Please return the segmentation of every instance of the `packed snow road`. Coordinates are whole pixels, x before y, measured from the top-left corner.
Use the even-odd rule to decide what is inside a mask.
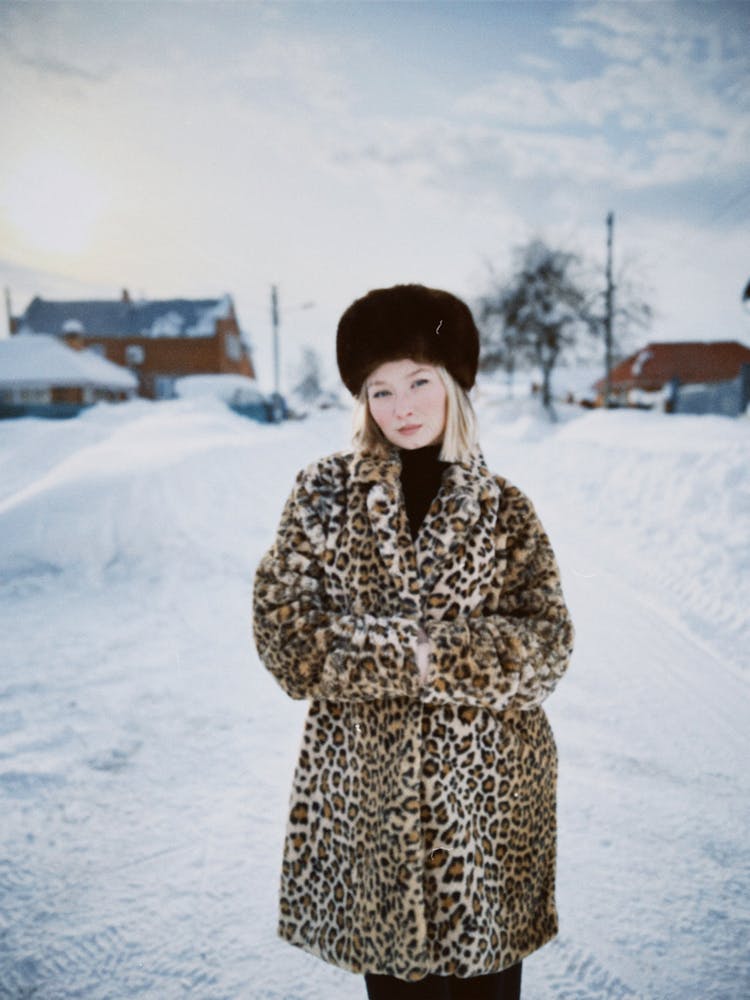
[[[313,458],[347,444],[348,414],[326,414],[301,424],[258,427],[209,402],[101,406],[72,422],[11,421],[0,427],[0,998],[46,1000],[177,1000],[318,1000],[363,998],[362,982],[275,939],[277,877],[287,797],[305,706],[288,701],[257,661],[250,638],[250,595],[254,565],[270,541],[295,471]],[[577,629],[574,663],[547,705],[560,750],[559,938],[524,964],[525,1000],[744,998],[750,994],[749,695],[750,429],[747,422],[615,413],[570,417],[554,429],[489,397],[482,405],[483,443],[488,463],[530,493],[554,542]]]

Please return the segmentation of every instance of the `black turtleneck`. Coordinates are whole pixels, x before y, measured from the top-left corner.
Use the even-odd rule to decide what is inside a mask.
[[[401,464],[401,482],[412,539],[415,539],[428,510],[440,487],[443,472],[449,463],[441,461],[438,457],[443,444],[439,443],[412,450],[404,449],[400,450]]]

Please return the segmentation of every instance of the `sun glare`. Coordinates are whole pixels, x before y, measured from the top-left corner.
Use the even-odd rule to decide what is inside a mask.
[[[3,214],[29,246],[40,251],[63,254],[78,254],[87,248],[102,210],[104,199],[103,193],[95,175],[88,167],[65,155],[36,153],[19,162],[3,183],[0,198]]]

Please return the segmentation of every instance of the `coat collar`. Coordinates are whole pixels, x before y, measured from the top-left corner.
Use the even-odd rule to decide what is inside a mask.
[[[399,448],[391,447],[382,453],[368,450],[363,450],[352,453],[349,464],[351,481],[363,484],[383,483],[396,484],[399,480],[401,469],[401,462]],[[445,473],[446,481],[450,481],[456,488],[480,494],[488,487],[496,486],[496,482],[487,467],[481,452],[478,448],[464,461],[451,463]]]
[[[478,448],[464,461],[450,463],[444,474],[441,492],[472,506],[470,502],[481,503],[499,498],[499,491],[497,482],[488,469],[481,452]],[[393,447],[381,454],[373,451],[355,451],[350,458],[350,480],[370,488],[378,483],[388,490],[400,486],[401,462],[399,450]]]
[[[501,489],[489,471],[479,448],[465,461],[451,463],[445,471],[439,492],[428,512],[415,542],[411,538],[400,484],[401,462],[398,449],[394,447],[382,454],[369,451],[354,452],[350,461],[351,480],[367,489],[366,506],[381,557],[399,587],[405,611],[418,611],[421,603],[437,601],[441,571],[453,559],[467,562],[479,576],[477,583],[481,582],[494,554],[493,532],[494,520]]]

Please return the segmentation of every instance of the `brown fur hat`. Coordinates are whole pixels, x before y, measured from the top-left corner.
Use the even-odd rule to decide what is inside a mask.
[[[342,380],[353,395],[357,396],[367,376],[382,363],[407,358],[443,366],[464,389],[470,389],[475,382],[479,351],[479,335],[470,310],[463,301],[450,293],[416,284],[406,284],[371,291],[351,304],[339,321],[337,333],[337,361]]]

